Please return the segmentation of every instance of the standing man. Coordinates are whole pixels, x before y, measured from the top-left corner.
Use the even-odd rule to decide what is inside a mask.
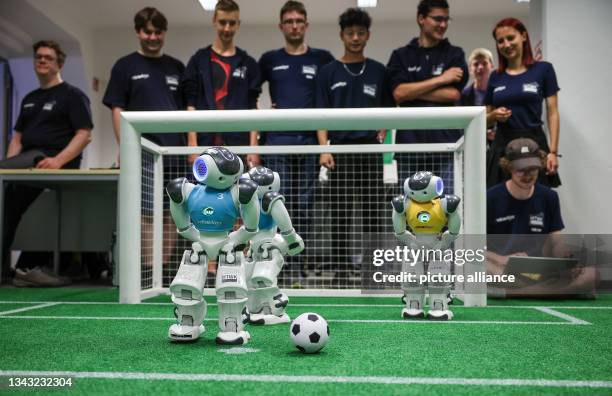
[[[34,68],[40,87],[26,95],[22,102],[19,114],[5,160],[0,161],[0,168],[9,169],[37,168],[42,169],[79,169],[83,150],[91,140],[92,122],[89,99],[81,90],[63,81],[61,72],[66,56],[57,42],[47,40],[34,43]],[[44,189],[14,184],[8,184],[6,190],[3,244],[3,261],[7,262],[16,231],[22,216]],[[51,262],[51,257],[40,257],[34,262],[27,262],[26,255],[21,255],[13,282],[17,286],[60,286],[67,283],[66,279],[60,278],[37,266],[45,261]]]
[[[413,38],[409,44],[393,51],[387,66],[394,98],[397,104],[402,107],[421,107],[454,106],[460,99],[461,92],[468,79],[468,72],[463,50],[450,44],[444,37],[450,21],[448,4],[446,0],[421,0],[418,5],[417,20],[420,30],[419,37]],[[399,154],[398,159],[400,170],[399,180],[404,180],[417,171],[428,170],[443,178],[445,185],[452,188],[452,156],[435,161],[431,155],[419,162],[409,154]],[[397,132],[396,143],[445,143],[457,141],[461,136],[461,130],[412,130]],[[432,169],[420,169],[426,164]],[[437,166],[431,166],[432,162],[438,162]]]
[[[260,92],[259,69],[256,61],[243,50],[235,45],[234,38],[240,27],[240,13],[238,4],[232,0],[219,0],[215,8],[214,15],[212,20],[216,33],[216,37],[212,45],[199,50],[190,58],[181,83],[184,91],[188,110],[224,110],[255,109]],[[227,132],[218,134],[189,132],[188,137],[188,146],[210,146],[215,145],[238,146],[248,146],[250,142],[249,132]],[[249,155],[248,162],[254,162]]]
[[[110,80],[102,102],[111,109],[114,133],[118,143],[120,142],[120,112],[125,111],[172,111],[185,109],[179,87],[180,79],[185,67],[182,62],[162,52],[168,26],[167,18],[157,8],[147,7],[137,12],[134,18],[134,27],[140,46],[139,50],[119,59],[112,68]],[[164,241],[168,241],[163,248],[163,262],[168,263],[178,237],[172,220],[170,216],[168,202],[164,200]],[[171,180],[187,173],[187,163],[182,156],[164,156],[164,187]],[[186,137],[184,133],[158,133],[156,134],[145,134],[144,137],[161,146],[186,146]],[[143,216],[142,226],[144,235],[152,235],[152,227],[151,216]],[[149,244],[143,248],[147,251],[152,248]],[[142,241],[148,241],[152,238],[144,237]]]
[[[103,99],[103,103],[112,110],[113,128],[117,142],[120,143],[120,112],[125,111],[167,111],[180,110],[184,108],[179,87],[180,78],[184,70],[184,66],[182,62],[162,52],[168,25],[167,20],[163,14],[154,7],[146,7],[138,12],[134,17],[134,27],[140,46],[139,50],[119,59],[112,68],[110,80]],[[161,146],[184,146],[186,142],[185,134],[167,133],[169,134],[145,134],[144,137]]]
[[[280,22],[278,26],[285,39],[285,47],[264,53],[259,61],[262,83],[267,80],[273,109],[283,109],[314,108],[314,94],[317,71],[323,66],[334,60],[332,54],[326,50],[309,47],[305,42],[305,35],[308,28],[307,12],[302,2],[290,0],[283,5],[280,11]],[[265,159],[266,166],[279,173],[283,182],[281,191],[286,198],[297,232],[304,238],[307,247],[311,241],[312,214],[317,175],[319,168],[317,154],[298,154],[296,155],[268,155]],[[264,132],[261,143],[256,136],[251,137],[251,144],[280,145],[317,145],[316,131],[300,131],[298,132]],[[293,270],[293,278],[298,278],[297,268],[288,268]]]
[[[338,286],[348,287],[348,271],[351,258],[369,250],[364,247],[362,242],[375,240],[376,236],[381,234],[384,205],[382,162],[382,155],[362,153],[333,155],[326,153],[320,155],[320,164],[331,170],[328,201],[331,207],[331,255],[336,272],[334,282]],[[340,37],[344,45],[344,54],[340,60],[336,60],[321,68],[317,79],[316,92],[316,106],[320,108],[354,108],[387,107],[394,106],[389,87],[385,65],[364,56],[364,50],[370,37],[371,18],[368,13],[358,8],[349,8],[339,17]],[[344,131],[330,131],[322,130],[317,132],[319,145],[326,145],[329,139],[330,145],[379,144],[384,138],[384,131],[368,130]],[[361,206],[363,240],[350,237],[352,229],[359,224],[358,219],[353,217],[360,200]]]

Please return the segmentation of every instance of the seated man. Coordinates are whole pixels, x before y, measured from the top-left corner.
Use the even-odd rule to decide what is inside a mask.
[[[510,256],[528,256],[565,258],[571,256],[563,240],[561,232],[564,227],[561,215],[558,195],[555,191],[536,182],[540,171],[544,167],[546,155],[532,139],[521,138],[513,140],[506,146],[505,155],[500,162],[500,167],[511,175],[510,179],[487,190],[487,231],[488,237],[487,272],[495,275],[504,273]],[[512,285],[499,285],[511,287],[506,292],[513,295],[574,294],[592,291],[596,278],[596,268],[580,266],[572,269],[569,281],[565,279],[547,280],[543,283],[534,283],[519,276],[517,283]]]
[[[63,81],[60,72],[63,66],[66,56],[58,44],[52,41],[40,41],[33,45],[34,55],[34,70],[41,86],[25,96],[20,107],[20,111],[5,159],[0,161],[0,169],[24,169],[29,168],[52,169],[79,169],[82,152],[91,140],[91,131],[93,127],[89,99],[81,90]],[[6,188],[3,231],[3,261],[8,263],[9,251],[22,216],[43,190],[39,188],[9,183]],[[20,259],[13,282],[17,286],[62,286],[70,280],[57,277],[36,265],[49,260],[39,258],[30,262]]]

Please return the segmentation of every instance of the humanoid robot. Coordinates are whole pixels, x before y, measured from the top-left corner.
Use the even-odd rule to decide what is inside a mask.
[[[248,317],[251,324],[262,325],[271,325],[290,322],[290,317],[284,312],[288,302],[288,296],[281,292],[277,283],[278,276],[284,264],[284,256],[299,254],[304,248],[304,243],[302,239],[295,231],[284,203],[284,197],[279,193],[280,187],[280,178],[278,173],[260,166],[252,169],[242,177],[256,181],[258,188],[258,194],[261,209],[258,234],[251,241],[247,263],[247,281],[249,292],[247,307],[249,313]]]
[[[202,324],[207,309],[203,294],[207,276],[208,260],[218,260],[218,265],[215,288],[219,313],[219,332],[216,338],[218,344],[240,345],[248,342],[250,335],[245,331],[247,292],[244,258],[241,252],[258,230],[260,206],[257,197],[257,184],[251,180],[239,179],[243,172],[243,163],[237,155],[222,147],[210,147],[193,162],[193,173],[198,184],[189,183],[186,178],[178,178],[170,182],[167,187],[172,217],[181,236],[192,242],[192,249],[185,251],[178,271],[170,286],[171,298],[176,307],[174,312],[178,322],[169,327],[169,338],[175,341],[194,341],[205,331]],[[238,230],[230,232],[238,218],[242,218],[243,224]]]
[[[396,197],[392,200],[393,212],[392,217],[395,236],[403,243],[412,249],[434,250],[443,251],[449,248],[458,235],[461,225],[461,220],[457,209],[461,199],[454,195],[443,195],[444,186],[442,179],[429,172],[421,171],[406,179],[403,186],[404,194]],[[429,262],[421,260],[411,265],[404,261],[402,271],[406,273],[412,273],[416,275],[417,282],[407,282],[402,285],[406,307],[402,311],[402,316],[406,319],[425,318],[424,305],[426,286],[429,292],[429,310],[426,318],[433,320],[452,320],[453,314],[448,307],[447,295],[449,290],[449,285],[443,282],[430,283],[426,285],[418,283],[418,277],[423,274],[450,274],[450,264],[442,260],[433,260]]]

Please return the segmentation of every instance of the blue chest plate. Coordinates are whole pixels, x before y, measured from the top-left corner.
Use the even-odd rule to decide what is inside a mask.
[[[193,190],[189,196],[186,204],[189,215],[194,225],[199,231],[208,232],[214,232],[231,231],[236,221],[239,217],[239,213],[233,201],[230,190],[223,191],[214,189],[210,187],[198,185]]]

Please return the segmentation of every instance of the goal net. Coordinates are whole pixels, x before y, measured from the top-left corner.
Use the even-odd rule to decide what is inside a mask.
[[[147,297],[166,292],[177,270],[184,252],[191,244],[179,237],[169,214],[168,199],[164,189],[168,181],[178,177],[186,177],[195,184],[188,161],[189,154],[201,154],[205,147],[160,147],[140,137],[148,132],[205,131],[349,130],[388,130],[390,134],[396,129],[462,129],[465,136],[456,143],[308,146],[279,146],[229,147],[244,160],[249,153],[259,154],[263,164],[281,174],[281,190],[296,230],[304,239],[306,248],[300,255],[288,257],[279,278],[279,285],[291,294],[318,295],[352,295],[364,293],[371,284],[373,253],[392,250],[399,245],[393,234],[390,199],[402,192],[403,180],[417,171],[430,170],[444,179],[446,193],[453,193],[461,197],[462,234],[468,236],[457,241],[454,248],[484,247],[485,227],[485,126],[484,109],[476,107],[424,109],[333,109],[175,112],[125,112],[122,122],[120,197],[120,302],[136,303]],[[484,305],[486,291],[481,284],[454,282],[452,291],[468,305]],[[465,275],[485,270],[482,261],[475,260],[461,265],[453,265],[452,273]],[[337,166],[328,171],[319,166],[320,153],[331,153]],[[214,263],[210,264],[209,288],[214,287]],[[396,288],[386,288],[385,293],[400,293],[399,283]]]

